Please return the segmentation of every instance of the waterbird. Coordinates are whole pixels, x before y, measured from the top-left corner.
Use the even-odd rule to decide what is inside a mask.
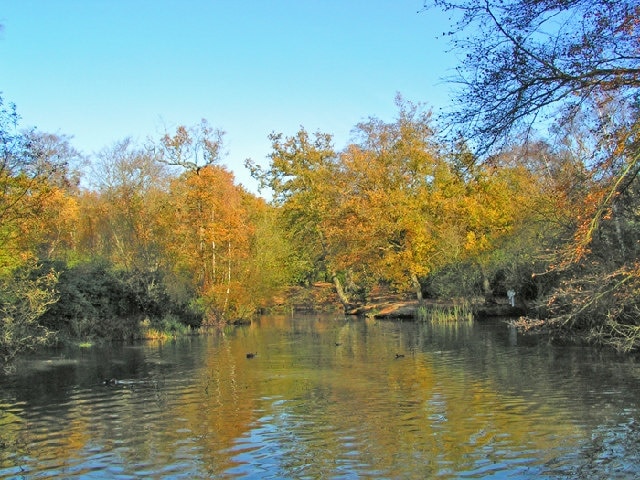
[[[256,353],[251,353],[251,352],[246,354],[246,358],[250,359],[255,357],[258,354]]]
[[[403,354],[396,353],[395,356],[396,359],[403,358],[406,356]]]
[[[107,379],[103,380],[103,384],[108,386],[115,385],[119,382],[118,381],[116,378],[109,378],[111,379]]]

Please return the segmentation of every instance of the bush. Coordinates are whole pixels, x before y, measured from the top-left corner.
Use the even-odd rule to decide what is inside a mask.
[[[622,266],[610,272],[603,269],[594,268],[589,272],[565,279],[560,284],[538,307],[538,318],[522,318],[516,325],[525,330],[541,330],[551,334],[552,338],[563,340],[581,338],[591,343],[611,347],[621,352],[640,350],[640,263],[632,266]]]
[[[58,297],[55,288],[58,281],[57,274],[52,270],[45,273],[40,273],[40,267],[34,264],[17,269],[12,275],[0,280],[0,361],[5,369],[16,355],[24,351],[31,350],[43,345],[49,344],[55,338],[55,333],[40,322],[41,318],[48,308],[56,302]]]
[[[63,266],[59,278],[59,301],[51,307],[43,319],[44,324],[49,328],[60,331],[71,338],[100,338],[116,340],[125,340],[141,338],[143,334],[140,324],[141,318],[149,318],[155,322],[172,315],[182,318],[193,324],[198,323],[190,312],[173,304],[166,292],[162,277],[158,272],[127,272],[114,270],[104,261],[93,261],[68,268]]]

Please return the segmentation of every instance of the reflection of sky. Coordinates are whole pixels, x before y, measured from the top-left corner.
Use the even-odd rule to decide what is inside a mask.
[[[606,478],[606,474],[640,468],[640,426],[633,420],[638,414],[638,385],[630,381],[638,371],[635,365],[585,349],[551,347],[545,343],[512,342],[506,325],[429,325],[424,323],[347,320],[331,318],[307,317],[237,328],[233,333],[129,348],[97,349],[39,358],[13,377],[0,377],[0,447],[0,478],[17,474],[16,465],[22,465],[29,474],[63,478],[72,474],[172,476],[243,475],[250,477],[343,477],[420,478],[433,474],[456,479],[463,474],[525,477],[587,471],[590,478]],[[120,371],[122,383],[109,387],[90,380],[100,371]],[[246,351],[259,351],[257,358],[246,360]],[[396,360],[399,349],[407,355]]]

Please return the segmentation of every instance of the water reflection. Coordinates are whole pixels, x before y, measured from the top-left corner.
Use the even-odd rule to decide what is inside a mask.
[[[470,324],[438,325],[322,317],[265,317],[246,327],[172,342],[75,351],[62,351],[23,360],[16,375],[0,378],[0,478],[45,475],[50,478],[122,476],[126,477],[369,478],[503,478],[624,478],[640,468],[640,436],[636,425],[639,369],[635,361],[579,348],[560,348],[515,335],[506,325]],[[118,378],[117,384],[104,385],[104,378]]]

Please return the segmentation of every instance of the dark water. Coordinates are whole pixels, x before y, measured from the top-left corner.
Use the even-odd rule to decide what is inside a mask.
[[[640,474],[640,363],[587,349],[554,347],[517,335],[504,324],[431,325],[323,317],[267,317],[248,327],[171,342],[58,352],[22,360],[15,375],[0,377],[0,478],[564,478],[631,478]],[[117,385],[102,385],[103,378],[119,378]],[[257,352],[256,358],[246,359],[246,352]]]

